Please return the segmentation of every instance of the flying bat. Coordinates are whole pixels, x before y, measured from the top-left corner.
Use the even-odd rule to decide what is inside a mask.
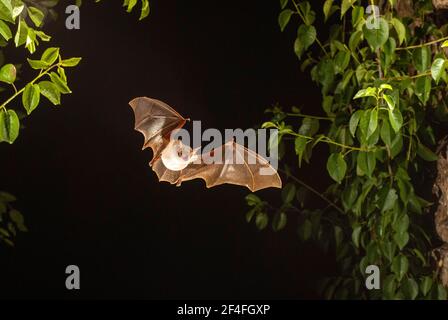
[[[158,100],[145,97],[138,97],[129,102],[134,112],[135,118],[135,129],[143,134],[145,139],[143,149],[151,148],[153,152],[153,158],[149,164],[158,176],[159,181],[164,181],[180,186],[182,182],[199,178],[205,180],[207,189],[222,184],[232,184],[248,187],[252,192],[262,189],[272,187],[281,188],[282,182],[277,172],[266,159],[255,152],[237,143],[233,140],[204,154],[198,153],[199,149],[193,149],[178,139],[172,139],[174,133],[183,127],[187,120],[167,104]],[[222,155],[222,161],[215,161],[218,155]]]

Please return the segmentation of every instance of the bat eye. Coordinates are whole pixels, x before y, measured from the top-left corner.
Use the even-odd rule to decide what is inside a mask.
[[[182,150],[178,150],[177,153],[178,157],[180,157],[181,158],[183,154]]]

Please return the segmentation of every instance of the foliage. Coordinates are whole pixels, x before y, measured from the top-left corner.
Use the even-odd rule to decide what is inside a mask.
[[[448,113],[445,97],[448,80],[446,71],[447,61],[445,49],[448,25],[440,23],[430,0],[413,1],[412,16],[402,17],[397,10],[397,0],[375,1],[381,15],[368,15],[367,7],[372,1],[348,0],[326,0],[322,8],[312,8],[308,1],[282,0],[280,4],[279,25],[281,30],[289,30],[298,19],[297,34],[293,48],[301,64],[302,71],[309,68],[312,80],[321,88],[323,116],[305,116],[297,106],[288,113],[278,106],[268,109],[274,118],[263,126],[279,128],[280,150],[293,150],[297,157],[297,164],[285,164],[284,172],[288,181],[282,192],[282,204],[278,209],[252,193],[247,198],[247,204],[252,207],[246,217],[249,222],[255,217],[257,227],[264,230],[273,214],[272,225],[274,230],[281,230],[290,215],[299,215],[298,235],[302,241],[313,240],[325,251],[333,254],[338,266],[338,275],[323,280],[320,286],[323,296],[328,299],[446,299],[446,290],[438,281],[431,254],[437,240],[432,223],[431,203],[424,199],[425,188],[431,188],[431,171],[437,158],[433,150],[446,125]],[[323,142],[329,145],[326,170],[334,182],[322,194],[292,174],[304,164],[311,161],[313,148]],[[378,265],[381,272],[381,290],[367,290],[364,285],[366,277],[365,270],[368,265]],[[327,203],[325,207],[314,210],[302,209],[311,193]],[[314,24],[320,20],[326,22],[319,35]],[[318,37],[327,34],[328,38],[321,42]],[[290,144],[286,137],[293,137],[294,144]]]
[[[133,10],[136,6],[138,2],[141,2],[141,6],[140,15],[139,21],[145,18],[149,15],[150,11],[149,1],[147,0],[124,0],[123,3],[123,7],[125,7],[127,12],[129,13],[133,11]],[[95,2],[99,2],[102,0],[95,0]]]
[[[43,104],[61,105],[61,95],[73,93],[69,87],[65,68],[71,68],[77,66],[82,58],[62,58],[59,47],[47,47],[40,56],[36,56],[37,47],[43,42],[49,42],[52,38],[42,30],[48,17],[57,18],[56,7],[60,0],[41,1],[37,0],[0,0],[0,48],[13,47],[18,48],[24,46],[31,55],[25,62],[29,67],[37,72],[33,79],[27,81],[17,78],[18,69],[24,65],[20,62],[12,63],[5,63],[4,50],[0,51],[0,83],[4,86],[0,86],[0,92],[5,96],[0,106],[0,142],[13,143],[18,139],[22,121]],[[0,195],[0,241],[12,246],[17,231],[26,231],[22,215],[16,210],[12,208],[11,203],[16,199],[11,195],[3,191]],[[147,0],[141,0],[142,5],[140,19],[145,18],[149,13],[149,5]],[[137,4],[137,0],[124,0],[124,5],[130,13]],[[23,83],[22,88],[18,88],[17,83]],[[77,1],[77,5],[81,5],[81,1]]]
[[[12,195],[8,193],[4,192],[0,192],[0,240],[10,246],[15,246],[13,241],[16,236],[18,231],[22,232],[26,232],[27,228],[24,222],[24,218],[20,212],[12,207],[12,203],[16,201],[16,198]]]

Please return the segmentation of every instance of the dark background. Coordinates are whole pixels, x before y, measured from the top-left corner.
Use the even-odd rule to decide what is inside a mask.
[[[45,28],[53,37],[50,46],[61,46],[63,57],[82,56],[81,65],[68,72],[69,83],[74,93],[63,97],[62,106],[54,107],[46,100],[22,123],[26,126],[14,145],[0,145],[1,187],[20,198],[16,205],[25,215],[29,233],[19,235],[15,249],[0,247],[0,296],[12,298],[317,298],[314,288],[318,279],[332,271],[326,258],[311,245],[301,245],[296,235],[297,217],[290,215],[287,229],[277,234],[269,228],[262,232],[245,222],[246,205],[244,199],[249,190],[236,186],[226,185],[207,190],[202,180],[184,183],[181,188],[158,182],[156,176],[147,165],[152,156],[150,151],[140,151],[143,137],[133,129],[133,113],[126,103],[136,96],[149,96],[165,101],[186,117],[202,121],[203,128],[247,128],[269,119],[263,110],[276,102],[286,106],[300,105],[313,114],[320,109],[320,94],[306,72],[302,74],[292,48],[295,31],[291,28],[281,34],[277,21],[279,1],[192,1],[152,0],[150,17],[138,23],[139,6],[131,16],[122,9],[120,1],[104,1],[96,5],[85,2],[81,9],[81,30],[65,30],[65,5],[58,5],[59,19]],[[81,268],[81,291],[65,290],[65,267],[71,263]],[[260,192],[261,196],[279,202],[280,190],[271,189]],[[315,172],[302,170],[304,180],[316,183]],[[26,55],[25,48],[22,56],[6,56],[13,63],[21,62]],[[23,78],[30,79],[34,75],[24,67]]]

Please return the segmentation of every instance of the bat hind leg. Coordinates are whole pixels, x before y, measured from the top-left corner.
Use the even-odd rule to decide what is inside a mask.
[[[181,169],[178,179],[175,181],[176,187],[180,187],[182,182],[182,171]]]
[[[152,160],[149,162],[149,166],[152,167],[156,160],[157,161],[159,158],[160,160],[161,154],[159,154],[154,156],[153,156]]]

